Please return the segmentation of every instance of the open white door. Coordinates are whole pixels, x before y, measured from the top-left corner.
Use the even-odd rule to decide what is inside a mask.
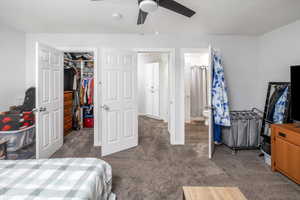
[[[102,52],[102,115],[101,119],[102,121],[102,156],[107,155],[134,147],[138,145],[138,123],[137,100],[137,53],[133,51],[129,50],[105,49]]]
[[[36,115],[36,147],[36,159],[44,158],[48,158],[58,150],[62,146],[63,142],[63,73],[63,53],[55,49],[43,44],[37,43],[36,46],[36,71],[37,69],[36,78],[37,82],[36,105],[37,110]]]
[[[168,120],[168,130],[171,137],[170,138],[171,145],[176,143],[175,138],[175,108],[175,84],[175,51],[173,51],[169,56],[169,65],[168,70],[169,72],[168,83],[169,81],[168,88],[169,86],[168,90],[169,94],[168,93],[169,99],[169,105],[168,115],[169,113]]]
[[[211,46],[209,46],[209,57],[208,74],[208,103],[207,107],[209,111],[209,120],[208,118],[209,124],[209,142],[209,159],[212,159],[214,152],[214,142],[213,125],[213,120],[212,95],[212,89],[213,71],[213,66],[212,59],[213,54]]]

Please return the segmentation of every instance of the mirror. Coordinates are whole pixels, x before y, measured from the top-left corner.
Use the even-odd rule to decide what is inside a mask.
[[[271,124],[276,123],[287,123],[291,121],[290,112],[290,92],[291,88],[289,82],[269,82],[268,87],[266,101],[264,111],[262,126],[261,131],[261,135],[263,139],[262,145],[262,149],[267,153],[270,154],[270,146],[271,140],[270,142],[271,130]],[[283,95],[286,90],[287,88],[287,94],[284,111],[282,118],[279,122],[274,121],[274,117],[275,107],[276,104]]]

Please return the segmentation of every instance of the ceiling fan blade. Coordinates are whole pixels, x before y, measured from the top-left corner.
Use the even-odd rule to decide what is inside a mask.
[[[160,6],[173,11],[177,13],[181,14],[187,17],[192,17],[196,12],[180,4],[173,0],[160,0],[159,2],[159,6]]]
[[[142,11],[140,8],[137,22],[138,25],[144,24],[148,14],[149,13]]]

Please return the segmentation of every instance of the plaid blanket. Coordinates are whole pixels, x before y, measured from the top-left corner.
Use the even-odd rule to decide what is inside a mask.
[[[111,166],[105,162],[101,160],[93,158],[68,158],[64,159],[53,159],[31,160],[22,160],[14,161],[6,160],[0,161],[0,200],[8,200],[12,199],[17,200],[43,200],[47,199],[58,200],[115,200],[115,195],[111,193],[112,175]]]

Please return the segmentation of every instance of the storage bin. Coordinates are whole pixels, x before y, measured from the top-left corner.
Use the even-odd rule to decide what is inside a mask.
[[[236,149],[258,148],[260,144],[260,130],[262,122],[262,116],[253,109],[254,110],[240,111],[231,111],[230,114],[231,122],[231,126],[229,127],[222,127],[222,139],[224,144],[231,148]]]
[[[0,139],[4,139],[8,140],[7,145],[7,152],[14,152],[25,147],[34,143],[35,141],[35,126],[32,126],[21,130],[13,131],[0,131]]]
[[[94,119],[92,118],[85,118],[84,121],[84,127],[87,128],[94,128]]]

